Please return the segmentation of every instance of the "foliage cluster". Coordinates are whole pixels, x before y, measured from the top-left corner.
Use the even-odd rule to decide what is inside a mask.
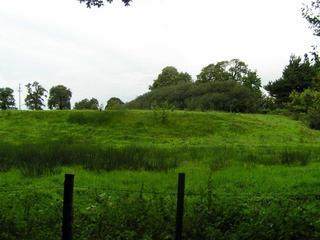
[[[71,90],[66,87],[62,85],[58,85],[53,87],[52,87],[49,92],[49,94],[48,105],[49,109],[57,109],[61,110],[66,109],[71,109],[71,105],[70,100],[72,96],[72,94]]]
[[[313,0],[315,1],[310,1],[312,2],[308,5],[305,5],[302,10],[302,14],[305,19],[309,22],[310,26],[310,28],[314,30],[314,35],[319,36],[320,36],[320,0]]]
[[[121,108],[124,104],[121,99],[120,99],[116,97],[111,97],[107,102],[107,104],[105,108],[105,110],[116,110]]]
[[[178,72],[176,68],[169,66],[164,68],[161,73],[150,88],[151,91],[143,95],[128,103],[127,106],[131,108],[137,108],[141,109],[145,108],[149,109],[155,106],[160,106],[168,104],[178,109],[199,110],[218,110],[236,112],[256,112],[262,109],[263,97],[260,89],[261,85],[261,81],[256,72],[249,69],[247,64],[238,59],[233,59],[229,61],[222,61],[215,64],[210,64],[202,69],[195,82],[193,82],[191,76],[187,73]]]
[[[258,76],[256,71],[251,71],[246,63],[238,59],[233,59],[229,61],[221,61],[215,64],[210,64],[201,70],[201,73],[197,77],[197,82],[209,82],[222,81],[226,81],[230,80],[238,82],[242,85],[247,87],[252,90],[258,94],[261,94],[260,90],[261,84],[261,80]]]
[[[92,110],[98,110],[99,106],[99,103],[97,99],[93,98],[92,97],[89,101],[89,99],[86,98],[80,101],[75,103],[75,105],[74,109],[79,110],[85,110],[83,109]]]
[[[48,96],[48,108],[62,110],[71,109],[71,102],[72,93],[70,89],[63,85],[52,86],[49,91],[49,96],[46,95],[47,91],[40,83],[36,82],[29,83],[25,86],[27,89],[27,94],[25,100],[25,104],[28,109],[33,110],[42,110],[45,105],[44,101]],[[0,109],[3,110],[11,109],[15,109],[14,89],[9,88],[0,88]],[[99,104],[98,100],[95,98],[90,99],[86,98],[75,103],[74,109],[79,110],[102,110],[103,106]],[[122,107],[124,104],[120,99],[115,97],[111,97],[108,101],[105,110],[117,109]]]
[[[168,66],[161,70],[163,71],[158,75],[157,79],[154,80],[153,84],[148,88],[151,90],[157,89],[163,87],[180,84],[181,83],[188,83],[192,82],[192,77],[187,73],[180,72],[179,74],[178,70],[174,67],[172,66]]]
[[[305,115],[311,128],[318,129],[320,129],[320,92],[311,89],[307,89],[301,93],[294,92],[290,95],[290,99],[291,101],[289,105],[289,109],[295,114],[297,118],[303,118]]]
[[[173,106],[177,109],[194,110],[217,110],[235,112],[256,112],[259,108],[259,103],[261,102],[255,93],[248,88],[235,81],[230,80],[228,81],[222,81],[199,83],[183,83],[153,90],[137,98],[126,105],[128,108],[143,109],[151,109],[153,106],[162,105],[166,103]]]
[[[32,84],[30,83],[26,85],[27,89],[27,95],[25,99],[26,106],[30,109],[33,110],[42,110],[42,108],[44,105],[43,101],[44,101],[43,97],[46,97],[45,93],[48,92],[37,82],[33,82]]]
[[[9,88],[0,88],[0,109],[2,110],[13,109],[15,106],[15,100],[13,94],[13,89]]]
[[[300,93],[309,88],[319,90],[320,82],[319,74],[320,72],[320,66],[317,58],[311,61],[306,54],[303,61],[300,57],[291,56],[289,63],[284,70],[281,78],[273,82],[268,82],[270,83],[264,87],[269,92],[271,96],[275,98],[278,107],[286,107],[286,105],[290,100],[289,96],[293,92]]]
[[[88,8],[95,7],[99,7],[104,6],[104,2],[112,3],[114,1],[112,0],[79,0],[80,3],[85,3]],[[122,0],[122,1],[127,7],[129,4],[132,0]]]

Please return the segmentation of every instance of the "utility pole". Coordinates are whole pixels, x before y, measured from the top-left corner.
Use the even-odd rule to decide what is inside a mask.
[[[21,90],[21,85],[19,82],[19,90],[18,88],[19,96],[19,110],[21,110],[21,96],[22,88]]]

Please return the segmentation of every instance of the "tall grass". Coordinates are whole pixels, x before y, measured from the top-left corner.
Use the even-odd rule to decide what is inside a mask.
[[[288,166],[305,165],[312,161],[319,161],[320,149],[315,147],[303,147],[299,148],[287,146],[283,147],[267,146],[255,147],[251,148],[247,146],[226,146],[204,147],[193,147],[185,148],[181,153],[184,157],[184,159],[197,160],[202,160],[208,163],[210,167],[213,171],[222,169],[228,167],[234,162],[240,162],[248,164],[275,165],[284,165]]]
[[[18,145],[8,144],[4,144],[0,145],[0,171],[6,171],[12,168],[17,168],[27,175],[36,175],[49,174],[59,170],[60,166],[81,166],[89,170],[101,171],[122,170],[120,169],[133,170],[167,171],[178,166],[179,162],[186,161],[198,161],[207,162],[212,171],[216,171],[226,168],[235,162],[240,162],[245,164],[280,165],[305,165],[312,161],[317,161],[319,158],[320,150],[316,148],[306,147],[298,149],[287,147],[279,148],[271,147],[251,148],[239,146],[235,147],[226,146],[204,147],[179,147],[175,148],[163,147],[155,145],[145,145],[105,146],[85,144],[46,143],[44,144],[22,144]]]
[[[6,144],[0,145],[0,170],[5,171],[11,168],[19,168],[25,175],[38,175],[56,172],[60,166],[82,166],[87,169],[94,170],[105,170],[107,171],[119,169],[142,170],[164,171],[177,166],[177,161],[171,153],[169,149],[161,149],[149,147],[133,146],[125,146],[121,147],[111,146],[107,146],[103,147],[95,145],[75,144],[61,144],[54,143],[50,144],[34,144],[12,145]]]

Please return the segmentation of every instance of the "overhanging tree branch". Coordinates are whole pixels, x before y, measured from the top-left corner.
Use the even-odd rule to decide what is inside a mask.
[[[311,24],[310,28],[314,30],[314,35],[319,36],[320,36],[320,0],[315,0],[310,3],[310,5],[304,5],[304,7],[302,9],[302,14],[305,19]]]
[[[94,7],[98,7],[98,8],[102,6],[104,6],[104,2],[112,3],[114,1],[112,0],[78,0],[81,2],[79,3],[84,3],[86,4],[88,8]],[[124,6],[129,6],[129,3],[133,0],[120,0],[126,5]]]

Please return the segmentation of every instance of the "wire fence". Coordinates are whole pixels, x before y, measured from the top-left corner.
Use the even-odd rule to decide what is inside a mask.
[[[208,186],[207,189],[192,190],[185,190],[184,177],[182,181],[180,173],[179,176],[179,180],[177,185],[178,189],[177,191],[167,191],[149,190],[142,184],[140,189],[131,189],[108,187],[93,185],[85,185],[77,186],[77,184],[74,185],[73,179],[74,175],[71,175],[73,181],[68,180],[67,177],[71,174],[66,174],[64,185],[56,185],[36,186],[36,185],[22,187],[24,186],[0,186],[0,202],[2,196],[17,196],[25,193],[40,192],[50,192],[55,191],[59,195],[56,197],[63,199],[63,226],[62,228],[63,240],[72,240],[73,206],[73,195],[82,194],[87,194],[90,198],[92,193],[95,194],[108,193],[117,195],[126,194],[133,194],[143,196],[158,196],[171,197],[172,199],[177,198],[176,227],[176,240],[180,240],[183,225],[184,205],[184,199],[193,198],[207,198],[207,201],[216,199],[219,200],[241,201],[248,202],[265,202],[280,201],[285,199],[291,201],[299,201],[320,200],[320,192],[293,193],[279,192],[262,193],[254,192],[224,192],[220,190],[215,190],[213,186]]]
[[[247,199],[247,198],[266,199],[284,198],[291,199],[316,198],[320,198],[320,192],[297,193],[273,192],[268,193],[248,192],[241,193],[221,192],[222,191],[216,192],[213,189],[209,191],[204,189],[205,190],[194,191],[190,191],[186,190],[184,194],[187,197],[207,196],[210,195],[213,197],[222,198]],[[153,195],[170,196],[176,196],[178,192],[172,191],[165,191],[147,190],[142,187],[139,189],[128,189],[120,188],[104,187],[92,185],[87,185],[74,187],[75,193],[80,192],[96,192],[126,194],[124,193],[131,194]],[[49,192],[54,190],[63,192],[64,189],[63,186],[51,185],[53,186],[48,185],[46,186],[37,186],[15,187],[0,187],[0,194],[3,193],[7,194],[14,193],[21,193],[33,191],[45,191]]]

